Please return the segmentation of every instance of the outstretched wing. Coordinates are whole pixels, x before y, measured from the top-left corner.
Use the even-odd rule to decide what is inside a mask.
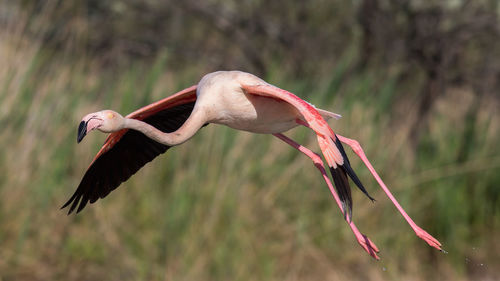
[[[109,135],[102,147],[87,170],[74,194],[61,208],[71,205],[68,214],[72,213],[78,205],[77,213],[83,209],[88,202],[93,203],[100,198],[103,198],[138,171],[141,167],[169,149],[171,147],[159,143],[134,130],[125,129]],[[192,86],[176,94],[140,109],[128,115],[126,117],[141,120],[155,127],[164,132],[172,132],[176,130],[185,122],[192,112],[196,99],[196,86]]]
[[[269,84],[259,84],[257,85],[242,85],[242,87],[247,93],[257,95],[279,99],[289,103],[296,108],[302,115],[308,126],[315,131],[318,136],[318,142],[328,164],[340,199],[342,203],[345,217],[349,216],[349,221],[351,221],[352,215],[352,201],[351,192],[347,176],[351,177],[360,190],[372,200],[374,199],[369,195],[359,179],[350,166],[349,161],[340,142],[332,130],[315,107],[309,103],[301,99],[292,93]]]

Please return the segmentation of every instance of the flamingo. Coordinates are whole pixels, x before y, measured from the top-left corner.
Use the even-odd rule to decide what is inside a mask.
[[[91,131],[96,130],[110,134],[88,168],[75,192],[62,208],[69,207],[68,216],[76,209],[77,214],[89,203],[93,203],[106,196],[134,174],[143,166],[172,147],[186,142],[199,130],[210,123],[225,125],[234,129],[257,133],[273,135],[309,157],[322,176],[345,219],[362,248],[375,259],[379,259],[377,246],[365,235],[360,232],[352,220],[352,200],[348,177],[369,199],[374,200],[368,193],[352,168],[342,145],[344,143],[351,147],[369,170],[383,190],[417,235],[431,246],[441,251],[441,243],[417,225],[402,208],[381,179],[367,158],[360,144],[355,140],[335,134],[326,121],[331,118],[340,118],[338,114],[317,108],[293,94],[270,84],[252,74],[239,71],[218,71],[204,76],[198,84],[185,89],[173,95],[135,111],[125,117],[112,110],[105,110],[85,115],[79,125],[77,139],[78,144]],[[281,133],[298,126],[309,127],[316,135],[318,144],[327,164],[335,185],[334,189],[320,155],[301,145]]]

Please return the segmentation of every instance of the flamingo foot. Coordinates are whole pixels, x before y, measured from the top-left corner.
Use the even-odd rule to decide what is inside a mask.
[[[378,247],[365,235],[360,232],[354,224],[355,223],[351,222],[349,224],[358,242],[363,249],[371,256],[377,260],[379,260],[380,259],[377,254],[379,251]]]
[[[381,260],[380,259],[377,254],[379,251],[378,247],[365,235],[360,233],[358,234],[356,234],[356,239],[357,237],[358,242],[363,249],[371,256],[377,260]]]
[[[426,242],[431,246],[441,251],[443,251],[441,247],[442,246],[440,242],[424,230],[418,226],[414,226],[413,228],[417,236]]]

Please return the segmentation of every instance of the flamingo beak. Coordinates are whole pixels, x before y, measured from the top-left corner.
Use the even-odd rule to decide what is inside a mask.
[[[87,121],[81,121],[81,124],[80,122],[77,134],[77,143],[80,143],[85,136],[87,132]]]

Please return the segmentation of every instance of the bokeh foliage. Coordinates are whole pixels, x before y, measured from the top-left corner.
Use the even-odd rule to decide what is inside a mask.
[[[412,280],[446,279],[461,280],[493,279],[499,274],[500,194],[499,110],[500,70],[499,5],[494,1],[399,1],[395,0],[335,1],[118,1],[5,1],[0,1],[0,207],[0,278],[7,280],[317,280],[331,279]],[[105,199],[86,208],[82,214],[68,217],[58,209],[73,191],[105,136],[92,133],[83,144],[76,146],[76,127],[82,115],[108,107],[126,113],[196,83],[204,73],[220,69],[239,69],[254,72],[275,85],[291,91],[320,107],[343,114],[343,119],[329,122],[337,133],[359,140],[377,170],[415,221],[441,241],[448,254],[439,253],[417,239],[353,153],[348,153],[357,172],[377,202],[372,204],[358,192],[354,192],[354,218],[359,228],[382,249],[382,261],[375,262],[359,248],[315,168],[305,157],[271,136],[250,134],[211,124],[200,131],[193,139],[158,158]],[[317,151],[314,135],[302,127],[286,134]]]

